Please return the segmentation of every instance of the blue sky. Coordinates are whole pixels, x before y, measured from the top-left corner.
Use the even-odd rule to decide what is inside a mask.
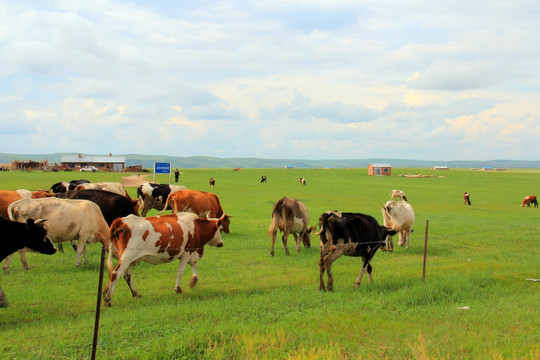
[[[92,154],[156,154],[160,155],[318,159],[395,158],[427,160],[485,160],[498,159],[539,160],[540,152],[540,4],[536,1],[357,1],[339,0],[317,1],[143,1],[129,2],[105,0],[84,1],[1,1],[0,14],[0,153],[41,153],[68,152]]]

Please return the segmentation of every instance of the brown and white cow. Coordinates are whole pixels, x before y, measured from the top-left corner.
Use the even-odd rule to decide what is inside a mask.
[[[538,207],[538,204],[537,199],[535,195],[531,195],[525,197],[521,205],[521,207],[524,207],[525,205],[529,208],[532,203],[534,207]]]
[[[396,231],[399,235],[399,245],[401,246],[405,245],[408,250],[409,248],[409,241],[410,235],[413,230],[413,226],[415,221],[415,215],[413,207],[408,203],[400,201],[388,201],[382,209],[383,218],[385,227]],[[387,251],[393,251],[393,245],[391,236],[387,238]]]
[[[166,184],[151,183],[147,182],[140,185],[137,189],[137,194],[138,198],[142,203],[141,216],[145,217],[150,209],[156,209],[160,211],[165,209],[165,205],[168,197],[171,193],[182,190],[188,190],[185,186]],[[170,206],[167,208],[170,209]]]
[[[7,218],[8,214],[7,210],[10,204],[18,200],[25,198],[35,198],[52,197],[56,195],[47,191],[41,190],[35,191],[31,191],[24,189],[19,189],[17,190],[0,190],[0,215]]]
[[[295,240],[297,253],[300,249],[300,242],[303,242],[305,248],[310,248],[310,239],[312,227],[308,227],[310,220],[307,209],[301,201],[293,198],[283,197],[277,201],[274,205],[272,213],[272,221],[270,226],[268,232],[272,239],[272,245],[270,253],[274,257],[274,246],[278,229],[282,231],[283,233],[282,239],[286,255],[289,255],[289,251],[287,245],[287,240],[289,233],[293,234]]]
[[[82,255],[84,264],[87,264],[86,251],[86,243],[93,244],[91,243],[100,242],[108,249],[109,243],[108,226],[104,218],[98,205],[90,201],[86,200],[58,199],[58,198],[49,197],[38,199],[21,199],[11,204],[8,209],[9,218],[14,221],[23,222],[30,218],[35,219],[46,219],[44,226],[48,233],[49,237],[53,243],[60,243],[73,240],[78,240],[77,255],[76,266],[80,265]],[[23,264],[27,262],[21,255],[21,260]]]
[[[306,186],[306,182],[305,178],[301,177],[299,179],[299,183],[300,183],[305,186]]]
[[[132,215],[115,220],[110,228],[111,248],[109,252],[108,265],[110,279],[104,290],[104,303],[110,307],[114,290],[119,277],[123,275],[134,297],[140,296],[133,286],[131,278],[131,267],[133,263],[144,261],[154,264],[168,263],[176,259],[180,260],[176,284],[174,290],[178,293],[182,292],[180,285],[182,276],[186,266],[189,262],[193,273],[190,284],[192,288],[198,280],[197,267],[197,261],[203,257],[205,244],[222,248],[221,230],[223,230],[222,219],[204,219],[192,213],[180,213],[175,215],[167,215],[143,218]],[[119,259],[117,266],[113,269],[111,257],[113,245],[118,250]]]
[[[392,200],[397,199],[401,200],[408,201],[408,200],[404,192],[403,191],[394,189],[394,190],[391,191],[390,198]]]

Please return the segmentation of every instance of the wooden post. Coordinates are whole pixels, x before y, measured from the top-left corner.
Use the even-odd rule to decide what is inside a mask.
[[[94,334],[92,347],[92,351],[91,360],[95,360],[96,356],[96,351],[97,347],[98,335],[100,318],[101,300],[102,292],[103,278],[105,258],[106,251],[104,246],[102,246],[101,259],[100,268],[100,272],[98,285],[98,289],[95,320]]]
[[[424,283],[425,279],[426,263],[427,252],[427,248],[428,232],[429,220],[426,220],[425,237],[424,251],[423,266],[422,280]]]

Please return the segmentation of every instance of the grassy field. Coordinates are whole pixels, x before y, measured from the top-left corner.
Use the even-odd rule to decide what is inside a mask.
[[[133,299],[125,282],[120,281],[115,291],[112,308],[102,308],[97,359],[484,359],[540,359],[540,283],[525,280],[540,277],[540,209],[519,207],[523,197],[532,194],[540,195],[540,173],[535,171],[505,172],[486,172],[458,170],[394,169],[392,177],[368,177],[365,169],[253,170],[185,170],[179,181],[189,188],[208,191],[208,179],[213,176],[217,181],[214,189],[227,213],[233,215],[230,234],[223,234],[224,248],[208,248],[199,264],[199,282],[195,288],[189,289],[190,268],[186,269],[181,296],[173,293],[178,262],[156,266],[143,263],[133,269],[134,285],[143,297]],[[30,271],[22,270],[17,256],[13,259],[11,273],[0,275],[0,282],[10,306],[0,310],[0,359],[85,359],[91,356],[101,246],[92,244],[89,248],[89,265],[75,268],[75,253],[66,245],[66,252],[50,256],[29,254]],[[326,209],[368,213],[382,223],[381,209],[393,188],[404,190],[416,213],[416,223],[409,250],[397,247],[393,253],[377,252],[372,263],[374,284],[365,281],[357,288],[352,287],[362,264],[358,258],[341,257],[333,266],[335,292],[318,291],[318,238],[312,238],[312,248],[295,252],[292,235],[289,240],[290,256],[285,256],[281,241],[276,242],[276,256],[270,257],[270,239],[267,234],[273,203],[282,196],[296,197],[306,204],[313,224]],[[48,188],[57,181],[85,178],[91,181],[119,181],[124,174],[92,173],[34,173],[0,173],[0,189]],[[421,282],[424,239],[426,220],[430,220],[426,280]],[[465,190],[471,194],[472,206],[465,206],[461,197]],[[398,176],[407,174],[426,174],[434,177],[416,178]],[[268,176],[267,184],[259,184],[261,174]],[[307,179],[307,187],[297,183],[300,176]],[[129,188],[130,195],[135,196],[135,188]],[[157,181],[168,182],[164,176]]]

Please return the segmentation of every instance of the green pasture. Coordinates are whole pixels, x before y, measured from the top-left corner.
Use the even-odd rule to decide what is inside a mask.
[[[519,207],[525,195],[540,194],[540,171],[489,172],[462,170],[394,169],[391,177],[370,177],[365,169],[250,169],[241,171],[201,169],[181,170],[180,183],[194,189],[209,191],[208,179],[213,176],[217,181],[214,189],[227,213],[233,216],[230,234],[223,234],[224,248],[206,248],[205,256],[199,263],[199,283],[191,290],[188,285],[192,270],[187,268],[182,282],[184,294],[174,294],[178,262],[156,266],[144,263],[133,268],[133,281],[142,298],[133,298],[123,280],[119,281],[110,308],[102,308],[97,359],[540,359],[540,283],[526,280],[540,278],[540,209]],[[89,246],[89,264],[77,268],[72,248],[51,256],[28,254],[31,270],[23,271],[17,255],[12,261],[11,272],[0,274],[0,282],[10,306],[0,310],[0,359],[89,359],[91,354],[101,249],[98,244]],[[270,257],[270,239],[267,233],[274,202],[282,196],[296,197],[306,204],[314,225],[321,213],[328,210],[354,211],[372,215],[382,224],[381,208],[388,199],[391,189],[403,189],[416,212],[416,223],[409,250],[398,247],[392,253],[378,252],[372,262],[374,283],[370,285],[366,277],[358,289],[353,286],[361,267],[361,259],[342,257],[333,264],[335,292],[321,292],[318,288],[319,239],[312,237],[312,248],[295,252],[292,235],[289,240],[290,256],[285,256],[280,238],[276,243],[276,256]],[[0,173],[0,189],[48,189],[54,182],[83,178],[93,181],[119,181],[128,174],[100,173]],[[422,282],[422,265],[426,219],[429,224],[426,281]],[[464,191],[471,193],[472,206],[464,206],[462,198]],[[307,187],[298,183],[299,176],[307,179]],[[160,174],[157,180],[166,183],[169,178]],[[260,184],[261,175],[267,175],[267,184]],[[408,174],[434,177],[403,177]],[[133,186],[127,190],[135,197]]]

